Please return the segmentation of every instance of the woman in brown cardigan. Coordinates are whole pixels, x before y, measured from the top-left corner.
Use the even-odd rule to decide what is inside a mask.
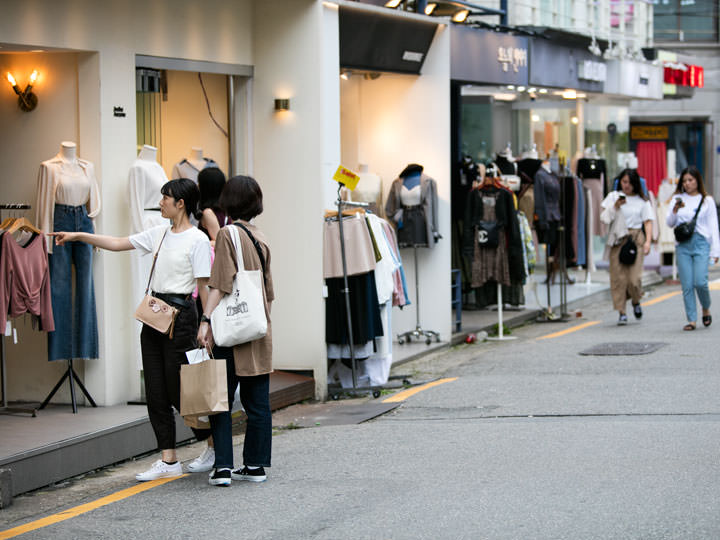
[[[272,433],[271,414],[269,402],[269,375],[272,371],[272,340],[270,314],[270,305],[274,298],[272,279],[270,268],[270,251],[264,236],[250,221],[262,212],[262,191],[255,180],[246,176],[236,176],[229,180],[220,197],[219,205],[234,222],[219,231],[215,246],[215,259],[208,284],[210,288],[207,302],[198,333],[198,342],[209,348],[214,346],[209,317],[223,296],[232,292],[234,278],[237,271],[237,256],[228,228],[236,226],[241,243],[244,266],[245,270],[259,270],[264,268],[264,301],[268,327],[266,337],[230,348],[215,346],[213,350],[214,357],[227,359],[228,391],[230,410],[236,387],[240,384],[240,398],[247,417],[243,454],[244,467],[233,471],[232,433],[231,429],[232,419],[229,411],[209,416],[215,447],[215,470],[208,480],[211,485],[230,485],[231,479],[258,482],[266,481],[265,467],[270,467]],[[258,242],[259,250],[254,245],[253,238]]]

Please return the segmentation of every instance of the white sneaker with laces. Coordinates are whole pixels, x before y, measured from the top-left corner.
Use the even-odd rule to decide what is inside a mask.
[[[215,452],[213,447],[206,447],[204,451],[196,458],[187,465],[188,472],[196,473],[201,472],[207,472],[213,470],[215,459]]]
[[[149,481],[163,478],[167,478],[180,476],[183,474],[181,465],[179,461],[174,464],[170,465],[160,459],[153,463],[151,467],[147,471],[136,474],[136,480],[141,481]]]

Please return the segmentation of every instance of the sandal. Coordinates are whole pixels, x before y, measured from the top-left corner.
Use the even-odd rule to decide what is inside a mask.
[[[712,322],[712,316],[710,315],[703,315],[702,318],[703,325],[706,327],[710,326]]]
[[[696,329],[696,325],[693,323],[689,323],[683,327],[683,330],[686,331],[692,331]]]

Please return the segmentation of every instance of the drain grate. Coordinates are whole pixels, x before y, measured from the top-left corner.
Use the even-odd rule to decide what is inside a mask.
[[[614,343],[605,343],[597,345],[579,352],[580,355],[605,356],[636,355],[643,355],[653,353],[668,344],[661,342],[616,342]]]

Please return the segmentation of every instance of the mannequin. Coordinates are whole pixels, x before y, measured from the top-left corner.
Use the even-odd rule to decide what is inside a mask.
[[[212,158],[203,157],[203,149],[200,147],[192,147],[188,158],[183,159],[174,165],[171,175],[172,179],[183,178],[188,178],[197,183],[197,176],[202,169],[209,167],[214,167],[219,168],[219,166]]]
[[[93,359],[98,357],[98,341],[92,265],[92,246],[82,243],[74,245],[52,246],[52,238],[48,236],[48,245],[53,315],[55,322],[55,331],[48,334],[48,350],[49,360]],[[93,218],[98,215],[101,205],[98,185],[92,163],[77,157],[77,145],[70,141],[62,141],[58,155],[41,163],[38,179],[37,224],[44,234],[56,231],[94,232]],[[75,266],[75,285],[71,282]]]
[[[144,145],[129,170],[128,179],[129,206],[131,221],[131,235],[162,224],[170,225],[169,220],[162,218],[158,203],[161,198],[160,189],[168,180],[164,170],[157,160],[157,148],[148,145]],[[133,305],[138,305],[143,296],[148,279],[153,257],[148,253],[143,253],[139,250],[133,250],[131,258]],[[142,369],[142,361],[140,351],[139,333],[142,327],[142,323],[136,322],[137,330],[134,341],[138,369]]]
[[[433,247],[441,237],[438,230],[438,200],[435,180],[423,173],[423,166],[416,164],[410,164],[400,173],[399,177],[394,180],[389,192],[385,210],[388,217],[398,229],[398,237],[399,247]]]
[[[376,174],[369,172],[369,168],[367,164],[359,164],[359,181],[354,191],[350,192],[351,201],[369,203],[369,208],[372,212],[381,217],[382,206],[381,202],[382,198],[382,179]]]

